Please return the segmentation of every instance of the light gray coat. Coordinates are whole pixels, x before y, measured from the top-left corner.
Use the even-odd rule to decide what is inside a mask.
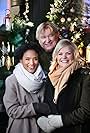
[[[5,82],[6,86],[6,88],[5,93],[3,99],[6,110],[9,117],[9,121],[7,131],[7,133],[39,133],[39,129],[36,122],[36,114],[32,103],[36,102],[40,102],[39,101],[40,98],[42,102],[44,98],[43,99],[44,87],[45,89],[44,84],[41,90],[36,94],[27,92],[17,81],[17,80],[14,74],[13,74],[11,75],[7,78]]]

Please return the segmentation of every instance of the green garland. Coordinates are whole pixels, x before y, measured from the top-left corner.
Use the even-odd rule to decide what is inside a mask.
[[[33,27],[35,25],[33,23],[29,21],[27,22],[22,18],[21,17],[16,15],[14,18],[13,22],[12,23],[11,36],[9,38],[10,43],[15,45],[17,47],[22,44],[25,40],[25,33],[27,28],[29,28],[29,29]]]

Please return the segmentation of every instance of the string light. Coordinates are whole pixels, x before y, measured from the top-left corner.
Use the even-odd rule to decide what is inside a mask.
[[[25,4],[26,8],[24,13],[23,14],[27,22],[28,21],[29,21],[28,15],[27,15],[29,12],[29,5],[28,0],[25,0]]]

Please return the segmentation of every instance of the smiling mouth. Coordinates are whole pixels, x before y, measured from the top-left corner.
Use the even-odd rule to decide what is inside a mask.
[[[52,42],[47,43],[44,45],[48,46],[51,46],[52,44]]]
[[[60,62],[64,63],[67,63],[69,61],[66,60],[64,60]]]
[[[46,44],[44,45],[50,47],[52,45],[50,44]]]

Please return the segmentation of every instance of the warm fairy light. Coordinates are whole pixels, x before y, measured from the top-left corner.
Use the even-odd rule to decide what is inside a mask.
[[[27,22],[28,21],[29,21],[28,15],[27,15],[29,12],[29,4],[28,0],[25,0],[25,6],[26,8],[24,13],[23,14]]]
[[[68,16],[67,21],[70,22],[71,20],[70,16],[69,18]]]
[[[63,24],[65,22],[65,18],[63,17],[60,19]]]

